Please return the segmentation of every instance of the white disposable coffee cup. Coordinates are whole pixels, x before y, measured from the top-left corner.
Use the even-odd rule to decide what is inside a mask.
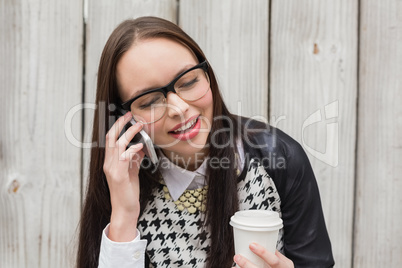
[[[279,230],[283,227],[282,220],[277,212],[264,210],[245,210],[236,212],[231,218],[230,225],[233,226],[235,249],[235,254],[240,254],[245,257],[259,267],[264,267],[264,261],[255,254],[249,249],[249,245],[254,242],[259,244],[264,247],[270,252],[275,253]]]

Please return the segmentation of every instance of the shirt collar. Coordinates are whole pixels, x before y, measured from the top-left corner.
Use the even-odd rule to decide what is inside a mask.
[[[182,168],[176,165],[167,158],[162,152],[158,150],[159,157],[159,168],[161,172],[163,178],[166,185],[169,190],[170,195],[175,202],[182,195],[185,190],[190,189],[190,190],[195,189],[201,188],[206,185],[207,175],[207,165],[208,157],[204,159],[203,163],[194,171],[190,171]],[[245,157],[243,146],[241,139],[240,138],[236,141],[237,151],[239,154],[239,158],[237,159],[239,172],[240,172],[244,165]]]
[[[186,189],[194,189],[203,187],[206,183],[206,178],[207,158],[205,158],[202,164],[194,171],[190,171],[182,168],[176,165],[172,162],[161,152],[159,152],[160,160],[159,167],[164,180],[171,196],[175,201],[181,196]]]

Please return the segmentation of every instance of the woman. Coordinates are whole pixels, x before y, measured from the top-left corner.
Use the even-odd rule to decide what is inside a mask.
[[[111,35],[105,46],[99,65],[96,102],[99,108],[103,102],[110,108],[106,114],[95,113],[93,133],[93,141],[98,142],[105,140],[105,149],[101,146],[92,148],[89,183],[81,220],[78,259],[78,267],[141,267],[145,266],[164,267],[231,267],[234,260],[239,267],[255,267],[245,258],[234,254],[233,234],[229,221],[235,211],[249,209],[264,209],[277,211],[281,215],[284,226],[279,235],[276,254],[272,254],[259,245],[251,244],[250,249],[259,256],[271,267],[329,267],[333,265],[331,247],[324,221],[317,185],[308,160],[300,145],[282,132],[259,122],[234,116],[228,110],[223,101],[212,69],[198,45],[176,25],[163,19],[152,17],[143,17],[133,20],[128,20],[119,25]],[[155,165],[144,155],[142,143],[129,146],[130,141],[142,129],[149,134],[159,155],[159,162]],[[134,118],[137,122],[126,130],[124,126]],[[125,111],[121,117],[113,122],[121,110]]]

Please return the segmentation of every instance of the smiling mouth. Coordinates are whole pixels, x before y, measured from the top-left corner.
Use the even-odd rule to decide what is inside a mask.
[[[193,128],[196,124],[199,119],[199,116],[190,121],[186,124],[179,128],[173,131],[169,131],[169,133],[176,134],[181,134],[185,133]]]

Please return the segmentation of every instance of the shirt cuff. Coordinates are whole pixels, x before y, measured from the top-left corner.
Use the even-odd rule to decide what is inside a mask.
[[[110,268],[115,267],[124,268],[128,267],[133,268],[143,268],[145,265],[145,252],[147,244],[147,240],[141,240],[139,232],[137,228],[137,236],[134,240],[127,242],[114,242],[108,238],[109,230],[109,223],[103,231],[100,251],[99,258],[99,264],[98,268]]]

